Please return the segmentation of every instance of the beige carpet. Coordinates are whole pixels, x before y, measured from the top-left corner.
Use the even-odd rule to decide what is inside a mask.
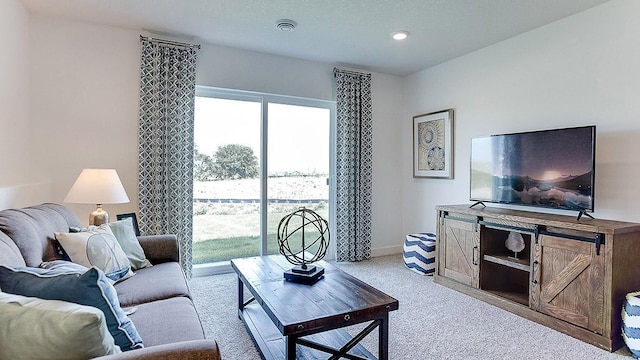
[[[338,263],[337,266],[399,300],[400,308],[390,314],[389,359],[552,359],[556,360],[591,359],[633,359],[626,348],[610,353],[445,287],[433,283],[432,277],[417,274],[404,267],[401,255],[379,257],[357,263]],[[201,316],[207,337],[217,340],[225,360],[260,359],[259,354],[237,313],[237,279],[234,273],[191,279],[190,284],[196,306]],[[377,333],[368,336],[363,344],[376,355]]]

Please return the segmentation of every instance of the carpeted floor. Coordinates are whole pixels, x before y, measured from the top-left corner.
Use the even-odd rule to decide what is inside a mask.
[[[528,320],[450,289],[434,283],[431,276],[421,276],[404,267],[401,255],[390,255],[356,263],[337,263],[338,267],[399,300],[400,309],[390,313],[389,359],[552,359],[556,360],[591,359],[609,359],[632,360],[631,355],[626,348],[610,353]],[[200,314],[207,337],[217,340],[224,360],[234,360],[261,359],[259,354],[237,313],[237,279],[234,273],[191,279],[190,285],[196,306]],[[377,335],[374,331],[363,343],[371,352],[376,353]]]

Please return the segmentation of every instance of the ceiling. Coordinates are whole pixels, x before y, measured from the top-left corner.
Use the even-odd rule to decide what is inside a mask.
[[[128,28],[193,43],[214,44],[327,63],[400,76],[405,76],[550,23],[608,1],[604,0],[270,0],[21,0],[31,13],[39,13],[94,23]],[[292,19],[298,25],[292,32],[284,32],[275,27],[278,19]],[[407,30],[411,35],[404,41],[392,40],[391,33],[398,30]]]

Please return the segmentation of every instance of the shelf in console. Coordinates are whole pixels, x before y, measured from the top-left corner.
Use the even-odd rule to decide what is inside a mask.
[[[530,264],[528,259],[518,259],[504,255],[500,255],[494,254],[490,255],[486,254],[482,257],[486,261],[506,266],[528,272],[532,271],[531,270]]]
[[[529,306],[529,294],[522,292],[505,291],[495,290],[484,290],[487,292],[497,296],[511,301],[522,305]]]

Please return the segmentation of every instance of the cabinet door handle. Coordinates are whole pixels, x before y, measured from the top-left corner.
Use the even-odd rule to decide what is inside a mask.
[[[476,257],[476,253],[478,249],[478,247],[477,245],[473,247],[472,252],[472,261],[473,265],[478,265],[478,261]]]

